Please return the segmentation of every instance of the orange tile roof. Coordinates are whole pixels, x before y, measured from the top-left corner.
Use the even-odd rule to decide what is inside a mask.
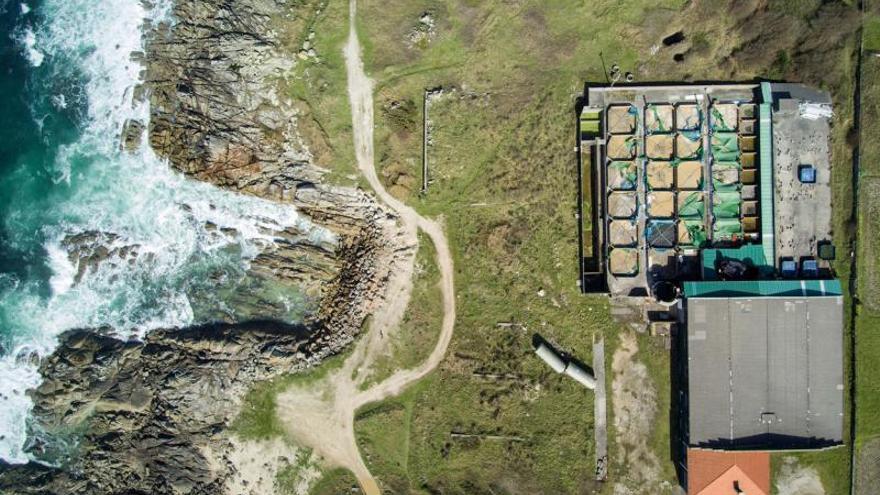
[[[688,449],[687,457],[688,471],[688,495],[736,495],[740,493],[750,495],[768,495],[770,491],[770,476],[769,453],[765,452],[726,452],[695,449]]]

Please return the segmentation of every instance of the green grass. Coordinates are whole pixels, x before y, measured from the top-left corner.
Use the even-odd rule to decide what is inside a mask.
[[[875,363],[880,350],[880,278],[877,274],[880,263],[880,201],[878,197],[880,190],[880,147],[874,138],[880,130],[880,62],[874,57],[866,54],[863,58],[862,73],[862,129],[859,204],[857,217],[858,239],[858,290],[859,302],[855,321],[856,335],[856,438],[855,445],[857,456],[869,442],[880,437],[880,417],[877,413],[880,407],[880,371]],[[866,21],[864,36],[864,49],[880,49],[880,24],[876,15]],[[859,487],[862,492],[869,487]]]
[[[816,469],[826,494],[850,494],[849,476],[850,464],[849,449],[843,446],[828,450],[811,452],[785,452],[771,453],[771,482],[777,479],[785,458],[792,457],[797,460],[798,466],[808,466]],[[774,482],[771,487],[771,493],[775,495],[778,491]]]
[[[285,33],[286,49],[295,54],[301,50],[311,29],[316,33],[310,45],[316,50],[318,58],[297,59],[295,68],[281,80],[282,94],[292,98],[300,112],[298,123],[299,133],[308,144],[316,164],[328,170],[327,182],[346,185],[361,184],[360,177],[355,177],[356,166],[352,141],[351,113],[347,92],[347,78],[342,50],[348,36],[348,2],[343,0],[329,0],[318,15],[321,2],[308,0],[303,0],[290,10],[295,20],[285,18],[276,20],[276,25]]]
[[[419,250],[417,254],[411,299],[400,327],[392,334],[389,353],[379,357],[370,370],[370,374],[361,385],[362,390],[371,385],[380,382],[399,369],[411,369],[422,363],[429,355],[435,346],[439,335],[442,317],[442,293],[439,286],[440,276],[435,259],[436,253],[433,245],[428,237],[419,233]]]
[[[325,472],[321,479],[310,489],[309,495],[335,495],[351,493],[352,488],[358,486],[357,480],[351,472],[344,469],[338,468]]]
[[[260,440],[284,436],[284,429],[276,413],[277,405],[277,395],[293,385],[304,385],[318,381],[326,377],[328,373],[340,367],[349,353],[344,353],[332,357],[323,362],[320,366],[299,373],[281,376],[274,379],[256,384],[244,398],[241,410],[230,426],[231,432],[244,439]]]
[[[397,397],[381,403],[370,405],[359,411],[356,416],[356,433],[361,451],[367,460],[368,466],[374,474],[378,473],[382,488],[389,493],[407,493],[411,487],[410,474],[408,470],[411,425],[413,409],[418,395],[430,386],[431,379],[426,379]]]
[[[880,373],[877,369],[876,362],[877,357],[880,353],[880,315],[861,309],[856,321],[858,332],[857,355],[857,418],[856,445],[860,446],[870,439],[880,437],[880,419],[877,414],[880,409]]]
[[[874,199],[880,191],[880,146],[873,137],[880,135],[880,74],[880,60],[872,56],[866,56],[863,61],[862,84],[862,134],[860,184],[860,204],[858,221],[859,235],[859,296],[866,309],[880,313],[880,276],[877,271],[880,267],[880,202]]]
[[[580,295],[576,288],[576,182],[573,104],[585,81],[604,81],[600,54],[641,80],[744,79],[759,76],[793,77],[833,91],[837,115],[834,128],[835,231],[840,253],[847,252],[849,202],[846,130],[851,116],[851,38],[830,24],[843,40],[830,42],[837,48],[814,60],[802,54],[800,37],[820,2],[799,3],[795,10],[782,1],[772,2],[773,11],[788,16],[783,28],[757,15],[746,33],[739,33],[733,18],[707,3],[681,11],[682,1],[526,1],[513,4],[497,1],[365,0],[359,3],[359,24],[368,73],[378,81],[375,106],[377,164],[387,189],[428,216],[443,217],[454,257],[458,311],[455,336],[442,367],[403,402],[394,399],[358,422],[358,432],[375,474],[389,484],[402,483],[414,491],[433,489],[449,493],[509,492],[511,483],[531,493],[572,493],[592,490],[592,395],[548,373],[531,353],[531,335],[537,332],[589,363],[592,334],[605,335],[609,362],[621,327],[611,319],[606,298]],[[647,364],[658,391],[658,418],[649,443],[663,464],[663,478],[673,480],[669,443],[669,356],[648,337],[639,337],[639,359]],[[432,183],[427,194],[418,195],[421,162],[420,107],[424,89],[439,86],[459,89],[431,105],[433,146],[429,150]],[[698,44],[683,65],[673,62],[671,49],[650,50],[674,26],[683,26]],[[526,445],[501,446],[496,442],[451,442],[449,432],[459,428],[471,431],[496,431],[529,439]],[[438,36],[430,45],[411,48],[404,41],[422,12],[435,15]],[[828,487],[839,487],[848,474],[847,469],[820,470]],[[805,456],[801,462],[834,465],[840,454],[835,451]],[[408,443],[407,457],[375,440],[385,435]],[[739,45],[746,38],[775,47],[770,52]],[[499,383],[479,378],[487,373],[517,378]],[[627,468],[614,464],[615,435],[611,428],[612,473]],[[825,35],[818,21],[805,38]],[[707,35],[699,36],[686,27],[699,25]],[[838,262],[843,279],[849,274],[845,261]],[[513,322],[523,326],[499,327],[498,322]],[[732,54],[731,64],[717,64]]]
[[[608,50],[621,63],[635,63],[635,51],[620,43],[616,29],[596,33],[595,24],[581,22],[596,12],[566,2],[533,3],[507,10],[497,2],[457,2],[443,7],[436,2],[362,2],[359,20],[370,74],[379,81],[376,100],[378,165],[390,190],[430,216],[444,218],[455,260],[459,318],[448,358],[439,371],[403,403],[381,404],[381,413],[358,419],[358,433],[375,474],[390,486],[478,493],[514,484],[537,493],[570,493],[593,489],[593,396],[565,378],[550,373],[531,351],[532,334],[540,333],[589,364],[592,335],[606,333],[609,361],[619,326],[610,319],[604,298],[582,297],[576,289],[575,157],[568,150],[574,123],[573,96],[585,79],[598,79],[598,50]],[[430,113],[434,125],[431,167],[433,182],[426,197],[417,197],[410,179],[420,177],[420,126],[400,125],[400,116],[386,110],[393,101],[420,106],[424,87],[461,85],[465,83],[475,96],[450,96],[433,104]],[[437,13],[438,38],[429,48],[409,49],[400,41],[423,10]],[[652,439],[661,460],[668,455],[668,392],[659,390],[661,426]],[[452,440],[449,433],[458,430],[522,437],[524,442]],[[620,15],[634,23],[643,19],[633,8],[606,1],[596,9],[609,19]],[[406,460],[397,449],[383,457],[381,444],[371,438],[410,438]],[[661,370],[658,387],[668,387],[668,359],[645,346],[652,368]],[[581,49],[590,67],[575,63],[570,53]],[[523,326],[498,327],[499,322],[514,322]],[[480,378],[489,375],[513,378],[499,380]]]
[[[312,457],[312,452],[310,448],[298,451],[292,463],[281,469],[276,475],[275,483],[276,493],[283,495],[296,495],[298,487],[303,481],[303,474],[308,470],[315,467],[315,462]]]
[[[863,48],[868,51],[876,51],[880,50],[880,15],[874,14],[867,14],[863,22]]]

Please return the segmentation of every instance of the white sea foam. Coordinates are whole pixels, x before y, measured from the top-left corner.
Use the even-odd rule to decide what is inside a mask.
[[[53,296],[64,294],[73,286],[76,273],[76,268],[69,259],[67,251],[61,248],[60,244],[54,243],[47,244],[48,263],[51,268],[53,273],[50,279],[50,284]]]
[[[40,77],[55,80],[69,78],[72,65],[85,81],[81,94],[60,94],[55,86],[43,97],[65,102],[86,100],[80,139],[60,147],[50,171],[57,187],[50,212],[12,211],[6,221],[25,225],[41,223],[52,294],[46,295],[39,281],[0,280],[0,314],[7,323],[7,352],[0,357],[0,459],[22,463],[29,459],[22,449],[26,438],[26,418],[31,405],[24,391],[38,385],[40,378],[30,354],[46,355],[55,347],[58,334],[68,329],[109,326],[126,337],[137,337],[154,328],[181,326],[196,323],[190,295],[213,289],[207,273],[235,280],[264,245],[273,241],[272,231],[294,226],[310,232],[311,239],[332,244],[338,241],[330,231],[315,227],[291,207],[228,192],[177,175],[148,148],[133,154],[120,153],[118,137],[126,119],[150,120],[147,104],[132,104],[131,95],[142,68],[128,59],[131,52],[142,50],[141,23],[144,18],[168,20],[171,0],[160,0],[147,12],[140,0],[46,0],[38,9],[46,24],[24,29],[22,41],[32,65],[49,74]],[[107,260],[84,272],[76,282],[77,269],[62,241],[66,236],[88,232],[113,233],[106,247],[112,253]],[[123,253],[126,246],[137,255]],[[221,228],[207,229],[209,222]]]
[[[62,110],[66,109],[68,105],[66,97],[64,94],[56,94],[58,95],[53,95],[52,100],[53,105],[57,110]]]
[[[37,47],[37,39],[36,35],[31,27],[26,27],[17,34],[16,39],[22,46],[27,59],[33,67],[37,67],[41,66],[44,60],[45,56]]]

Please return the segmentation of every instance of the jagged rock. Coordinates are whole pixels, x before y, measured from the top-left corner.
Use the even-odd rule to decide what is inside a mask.
[[[95,493],[218,493],[228,473],[211,468],[200,450],[207,444],[220,451],[228,448],[228,438],[219,433],[234,417],[242,396],[255,382],[299,370],[335,350],[320,339],[321,329],[270,322],[254,322],[240,325],[209,325],[195,328],[162,330],[150,333],[142,342],[126,342],[85,329],[64,333],[58,350],[40,365],[46,381],[31,394],[35,404],[30,450],[44,459],[60,462],[63,468],[43,470],[38,467],[6,469],[0,477],[0,489],[5,493],[39,493],[38,486],[50,493],[88,494]],[[54,448],[58,440],[83,429],[78,449],[68,458],[67,453]],[[29,482],[21,485],[22,476]]]
[[[145,128],[144,124],[138,120],[134,119],[129,119],[124,123],[121,137],[122,147],[125,151],[132,152],[140,148]]]
[[[192,2],[178,2],[173,9],[177,22],[172,28],[162,27],[151,35],[148,43],[147,84],[150,88],[151,115],[150,142],[158,154],[168,157],[173,166],[183,172],[216,184],[261,195],[272,181],[290,187],[303,180],[317,181],[323,173],[309,163],[310,157],[296,132],[294,109],[276,94],[277,79],[296,64],[294,54],[281,52],[278,35],[269,25],[272,18],[283,13],[284,2],[269,0],[226,1],[216,0],[201,0]]]
[[[62,247],[67,250],[70,262],[76,269],[74,280],[78,284],[86,274],[93,271],[102,263],[112,263],[116,264],[127,263],[137,257],[140,246],[136,244],[125,244],[117,234],[104,232],[88,231],[66,236],[61,242]]]
[[[173,25],[150,26],[146,53],[132,58],[146,60],[146,79],[136,90],[137,99],[148,98],[152,108],[147,141],[173,167],[190,176],[226,188],[294,205],[314,222],[337,234],[334,246],[314,242],[296,228],[273,233],[274,240],[251,263],[245,288],[258,291],[268,284],[294,285],[316,300],[314,311],[295,326],[265,316],[276,313],[271,301],[238,292],[227,295],[238,316],[230,323],[153,331],[141,341],[120,341],[110,329],[88,329],[65,332],[56,351],[41,362],[42,386],[30,392],[35,404],[27,449],[36,457],[54,464],[0,465],[0,492],[12,494],[217,494],[232,471],[228,426],[237,415],[244,395],[254,383],[313,366],[325,357],[341,352],[356,337],[367,317],[382,301],[391,265],[413,246],[401,247],[401,233],[393,215],[362,190],[327,186],[296,131],[296,110],[275,95],[276,79],[295,64],[295,54],[283,53],[269,21],[289,6],[283,0],[195,0],[175,2]],[[100,264],[137,258],[140,248],[113,233],[89,232],[67,237],[63,244],[77,270],[77,280]],[[135,146],[139,122],[127,123],[121,146]],[[207,224],[207,228],[232,236],[236,232]],[[228,316],[217,312],[214,319],[226,322]]]

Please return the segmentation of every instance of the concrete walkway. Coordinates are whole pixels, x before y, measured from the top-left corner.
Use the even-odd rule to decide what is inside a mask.
[[[596,458],[596,479],[603,482],[607,476],[607,409],[604,348],[604,339],[600,338],[598,342],[594,342],[593,347],[593,369],[596,380],[594,407],[594,417],[595,425],[594,430]]]

